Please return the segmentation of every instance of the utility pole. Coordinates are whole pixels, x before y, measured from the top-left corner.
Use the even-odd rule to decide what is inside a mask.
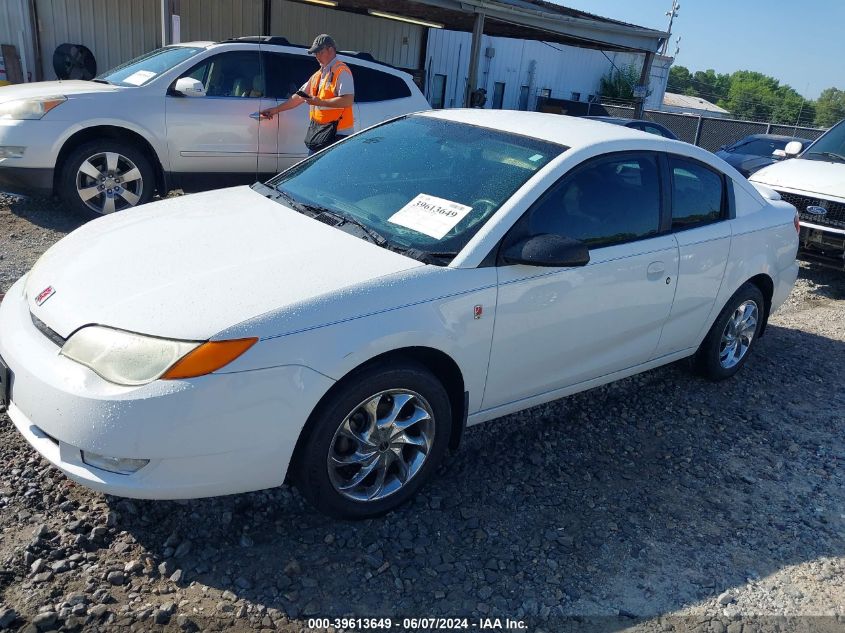
[[[672,7],[665,15],[669,17],[669,22],[668,26],[667,31],[669,35],[664,41],[662,49],[660,54],[665,56],[667,51],[673,23],[674,18],[677,17],[680,6],[679,0],[673,0]]]

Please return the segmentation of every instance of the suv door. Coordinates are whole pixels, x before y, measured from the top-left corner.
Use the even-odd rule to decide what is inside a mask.
[[[271,102],[264,107],[269,107],[288,100],[309,78],[320,67],[311,56],[268,51],[264,49],[262,53],[267,81],[267,95]],[[304,143],[309,119],[309,107],[305,103],[300,107],[277,114],[274,118],[278,123],[277,134],[278,171],[282,171],[308,155],[308,150]]]
[[[675,352],[697,345],[705,330],[723,279],[731,247],[730,208],[727,185],[731,180],[705,164],[686,157],[669,155],[667,159],[671,201],[672,229],[678,242],[681,262],[675,299],[669,319],[664,329],[657,352],[658,356]]]
[[[633,152],[610,155],[587,161],[560,180],[516,223],[502,243],[547,232],[585,241],[590,250],[590,263],[583,267],[558,269],[518,265],[498,266],[498,296],[495,327],[487,385],[483,405],[485,409],[570,386],[647,362],[652,357],[673,301],[678,264],[678,249],[673,235],[660,233],[665,227],[658,155],[650,152]]]
[[[173,92],[171,87],[166,98],[166,118],[168,145],[172,172],[176,172],[179,183],[192,189],[194,181],[199,188],[209,183],[217,186],[238,182],[253,182],[257,176],[274,174],[277,170],[277,124],[276,119],[258,121],[257,112],[270,105],[264,95],[265,83],[258,50],[228,51],[211,56],[198,63],[181,76],[197,79],[205,85],[206,93],[204,97],[184,97]]]

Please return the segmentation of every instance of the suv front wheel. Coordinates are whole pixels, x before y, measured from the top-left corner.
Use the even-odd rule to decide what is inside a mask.
[[[62,165],[57,188],[60,197],[74,211],[88,217],[95,217],[127,209],[148,202],[154,194],[155,188],[154,170],[144,153],[131,143],[124,143],[108,140],[96,140],[82,144],[70,153]]]

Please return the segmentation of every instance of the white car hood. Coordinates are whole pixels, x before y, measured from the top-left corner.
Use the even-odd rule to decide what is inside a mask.
[[[761,183],[776,189],[781,187],[823,195],[845,198],[845,163],[836,163],[819,160],[791,159],[771,165],[751,175],[749,181]]]
[[[24,98],[41,97],[106,92],[113,92],[119,90],[117,86],[90,81],[72,80],[64,81],[49,81],[5,86],[0,92],[0,102]]]
[[[95,220],[76,230],[49,249],[29,274],[25,288],[30,312],[64,338],[83,325],[98,324],[170,338],[202,340],[254,316],[424,264],[382,248],[296,212],[244,186],[165,200]],[[56,292],[36,306],[37,296],[50,286]]]

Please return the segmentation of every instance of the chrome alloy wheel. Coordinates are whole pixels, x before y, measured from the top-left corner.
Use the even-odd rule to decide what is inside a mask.
[[[121,154],[114,152],[101,152],[91,156],[80,164],[75,181],[78,194],[87,207],[99,214],[108,214],[135,206],[142,196],[144,183],[141,172],[133,162]]]
[[[747,352],[756,333],[758,318],[758,306],[753,300],[747,300],[738,306],[728,321],[722,334],[719,351],[721,366],[726,369],[732,368],[741,361]]]
[[[409,390],[396,389],[380,392],[357,405],[344,419],[335,433],[330,446],[327,461],[329,477],[336,491],[346,498],[356,501],[376,501],[395,493],[405,485],[419,472],[429,455],[434,442],[435,424],[432,408],[422,396]]]

